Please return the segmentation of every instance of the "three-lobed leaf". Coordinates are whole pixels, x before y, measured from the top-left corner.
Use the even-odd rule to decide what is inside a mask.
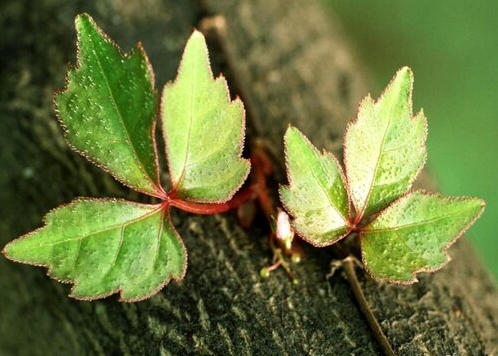
[[[480,216],[484,208],[484,203],[481,199],[473,198],[453,198],[417,191],[400,198],[380,213],[378,217],[360,233],[362,257],[365,266],[374,279],[400,283],[412,283],[416,281],[415,273],[422,271],[434,271],[445,265],[450,259],[446,252],[447,248]]]
[[[293,219],[292,225],[301,237],[315,246],[331,245],[349,233],[360,233],[362,259],[368,271],[374,279],[406,284],[416,281],[415,274],[422,271],[435,271],[450,260],[445,250],[480,216],[484,208],[484,202],[476,198],[450,198],[418,191],[406,194],[425,162],[427,126],[426,119],[422,111],[412,118],[411,100],[413,79],[412,71],[407,67],[400,69],[376,103],[368,96],[360,105],[357,120],[349,125],[345,137],[345,153],[346,179],[342,178],[342,170],[334,157],[326,152],[320,154],[305,137],[294,128],[289,128],[285,136],[285,148],[289,185],[280,188],[281,201]],[[349,212],[348,193],[355,210],[354,215]]]
[[[187,43],[176,80],[165,87],[162,98],[162,107],[163,133],[166,144],[166,149],[172,186],[172,194],[179,198],[203,202],[226,202],[244,182],[250,170],[249,160],[241,158],[244,136],[244,127],[245,115],[242,103],[238,98],[231,102],[226,81],[222,76],[214,80],[210,67],[207,48],[203,35],[195,30]]]
[[[90,160],[106,170],[123,183],[138,191],[154,196],[161,196],[157,159],[154,137],[154,122],[157,109],[157,95],[155,91],[153,75],[146,55],[140,44],[129,54],[122,54],[120,50],[103,32],[95,23],[89,15],[83,14],[76,17],[75,23],[78,37],[78,66],[68,72],[66,89],[55,96],[55,103],[59,118],[65,129],[66,137],[70,145]]]
[[[426,158],[426,149],[425,144],[427,132],[427,126],[426,119],[422,111],[412,118],[412,97],[413,75],[409,68],[403,67],[395,76],[376,103],[368,96],[360,103],[357,120],[348,126],[345,136],[345,144],[344,155],[347,179],[352,202],[355,208],[357,223],[363,218],[383,209],[400,196],[408,191],[425,162]]]
[[[323,246],[332,244],[350,232],[349,219],[349,203],[342,170],[334,156],[327,152],[321,153],[295,128],[289,126],[284,137],[289,186],[281,186],[279,190],[281,200],[287,211],[294,217],[293,225],[299,235],[315,246]]]
[[[171,193],[165,193],[159,182],[159,169],[154,137],[157,100],[153,82],[153,74],[145,53],[140,45],[128,55],[122,53],[87,14],[78,15],[75,22],[78,36],[78,67],[68,72],[66,89],[55,96],[59,119],[66,130],[66,137],[71,146],[125,184],[136,190],[163,199],[162,204],[146,205],[125,201],[108,199],[102,200],[78,199],[47,214],[44,227],[10,242],[2,251],[8,258],[19,262],[48,267],[48,274],[58,280],[74,284],[70,295],[79,299],[97,299],[116,293],[125,301],[142,300],[156,293],[171,279],[183,279],[187,263],[186,250],[169,217],[169,210],[176,198],[203,202],[220,202],[228,200],[242,184],[248,174],[249,162],[241,157],[244,134],[244,110],[241,100],[230,101],[226,83],[222,77],[214,81],[209,65],[207,49],[203,36],[195,31],[185,49],[179,75],[175,83],[166,87],[163,98],[163,132],[166,143],[173,187]]]
[[[79,299],[96,299],[120,292],[121,299],[125,301],[133,301],[145,299],[161,289],[171,278],[182,279],[187,265],[185,248],[171,222],[164,216],[165,212],[161,205],[148,205],[116,200],[84,200],[80,199],[46,214],[44,227],[13,241],[5,247],[4,252],[9,259],[29,264],[47,266],[49,275],[59,281],[75,283],[70,295]]]

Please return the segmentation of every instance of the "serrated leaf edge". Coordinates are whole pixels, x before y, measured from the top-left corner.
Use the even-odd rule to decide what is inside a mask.
[[[343,168],[333,153],[329,152],[324,149],[321,151],[311,142],[307,136],[302,133],[299,129],[289,124],[286,132],[290,129],[296,130],[305,140],[316,154],[320,156],[329,156],[337,164],[339,175],[340,175],[346,189],[347,201],[348,201],[347,208],[347,215],[349,216],[344,217],[346,222],[349,224],[346,232],[330,242],[324,243],[318,243],[310,238],[299,233],[295,226],[293,221],[295,217],[285,203],[282,197],[279,188],[279,199],[287,212],[293,219],[291,223],[299,237],[310,244],[315,247],[324,247],[332,245],[347,237],[351,232],[353,227],[351,224],[351,201],[349,192],[347,188],[347,183]],[[288,180],[288,184],[285,185],[281,184],[278,186],[290,189],[292,182],[291,178],[289,175],[289,169],[288,164],[289,158],[287,153],[287,149],[284,149],[286,173],[286,176]],[[284,147],[287,147],[286,135],[284,133]]]
[[[401,281],[396,279],[376,276],[370,269],[367,263],[365,262],[363,245],[364,237],[361,230],[359,234],[362,261],[366,271],[372,279],[378,282],[384,282],[401,285],[410,285],[418,282],[416,275],[419,273],[432,273],[438,271],[449,263],[452,259],[448,252],[449,248],[478,220],[484,211],[486,205],[485,201],[477,197],[463,196],[454,197],[452,196],[446,196],[436,192],[429,192],[420,188],[419,190],[407,192],[402,196],[394,201],[387,207],[377,214],[376,219],[383,214],[391,206],[401,200],[406,199],[413,193],[420,193],[426,195],[435,195],[447,200],[459,201],[473,199],[479,200],[481,204],[481,210],[475,215],[473,219],[468,222],[443,248],[443,252],[446,256],[446,261],[437,267],[433,268],[421,268],[412,272],[412,279],[408,281]]]
[[[209,51],[203,34],[195,28],[185,43],[187,43],[194,36],[200,36],[204,39],[203,44],[205,51],[209,75],[211,80],[222,83],[227,97],[227,102],[231,105],[240,105],[242,112],[242,121],[241,125],[243,129],[238,140],[238,159],[241,161],[246,163],[247,167],[246,173],[244,178],[241,182],[225,199],[213,200],[207,200],[187,198],[182,198],[182,200],[195,202],[198,203],[224,203],[230,200],[243,185],[249,175],[251,166],[249,159],[243,158],[242,155],[245,142],[246,113],[244,104],[238,96],[233,100],[231,99],[228,84],[222,73],[217,77],[215,79],[212,69],[210,61]],[[185,51],[185,47],[182,56],[175,79],[165,84],[162,92],[159,106],[160,108],[160,117],[164,118],[164,106],[166,105],[163,100],[165,91],[171,86],[176,84],[181,72],[183,69]],[[176,184],[172,180],[172,176],[170,171],[169,173],[171,188],[171,190],[167,193],[174,196],[174,192],[178,186],[180,186],[183,179],[183,175]],[[165,149],[167,161],[168,161],[168,171],[170,159],[167,148]],[[165,130],[162,130],[165,143],[167,146],[167,139],[165,135]]]
[[[80,47],[81,35],[77,30],[77,46],[76,65],[70,65],[65,77],[65,84],[63,88],[59,88],[54,91],[53,102],[54,110],[59,123],[63,129],[65,141],[72,150],[80,155],[96,166],[112,176],[123,185],[138,192],[165,200],[166,194],[161,185],[158,152],[155,134],[157,122],[154,118],[150,133],[154,153],[155,169],[155,177],[149,177],[146,169],[136,155],[135,149],[132,150],[135,152],[136,161],[142,168],[143,177],[147,179],[156,190],[155,195],[150,191],[133,186],[127,183],[126,179],[120,176],[118,172],[114,172],[109,169],[102,163],[95,159],[88,153],[75,147],[68,138],[67,134],[68,129],[61,117],[57,104],[57,97],[62,93],[67,91],[69,87],[69,76],[71,71],[77,71],[81,69],[81,51]],[[157,91],[155,87],[155,75],[149,59],[140,41],[136,45],[129,53],[124,52],[114,40],[109,35],[108,36],[88,13],[83,13],[76,16],[75,21],[75,28],[80,18],[86,18],[92,25],[105,41],[114,46],[124,59],[128,59],[135,51],[139,51],[144,59],[150,79],[152,91],[157,95]],[[155,117],[157,117],[158,109],[156,109]],[[135,146],[130,144],[131,148]],[[150,179],[155,178],[156,181]]]
[[[37,228],[11,241],[5,245],[1,252],[5,257],[11,261],[27,265],[46,268],[46,275],[52,279],[60,283],[72,285],[69,296],[75,299],[85,301],[91,301],[108,297],[115,294],[119,294],[119,302],[135,302],[147,299],[158,293],[162,289],[172,280],[178,282],[182,280],[186,274],[188,263],[188,254],[183,240],[172,223],[171,226],[182,248],[185,257],[182,272],[177,278],[173,276],[168,278],[154,290],[147,294],[138,298],[122,298],[121,292],[121,288],[105,293],[88,297],[81,297],[73,294],[73,290],[77,287],[78,283],[70,279],[61,279],[53,276],[51,267],[46,264],[29,262],[31,261],[18,260],[7,255],[7,247],[12,243],[29,237],[37,233],[48,226],[47,223],[48,216],[60,209],[66,208],[80,202],[119,202],[141,206],[154,207],[158,208],[152,212],[163,210],[162,215],[163,217],[162,222],[166,219],[171,220],[169,213],[169,209],[165,209],[164,204],[159,204],[153,205],[149,204],[137,203],[123,199],[107,198],[101,198],[103,199],[78,197],[74,199],[70,202],[49,210],[42,219],[43,226]]]
[[[398,70],[376,100],[372,99],[370,92],[361,100],[354,119],[348,122],[344,133],[343,152],[344,152],[345,174],[347,179],[348,156],[346,154],[348,142],[347,138],[350,127],[356,125],[359,119],[359,112],[365,102],[369,101],[374,106],[383,99],[392,86],[401,71],[408,70],[410,74],[410,83],[408,103],[409,104],[410,120],[419,120],[423,118],[425,122],[424,129],[424,136],[422,145],[426,144],[428,133],[427,119],[425,117],[423,109],[421,109],[413,116],[413,92],[414,78],[412,68],[405,66]],[[348,196],[354,208],[356,215],[356,219],[358,223],[364,216],[364,212],[368,205],[369,198],[371,194],[373,186],[370,184],[369,194],[362,211],[359,212],[352,198],[351,190],[349,182],[346,179],[346,188],[348,192]],[[422,163],[417,171],[413,176],[406,190],[405,194],[409,192],[413,184],[425,165],[427,160],[427,149],[425,149]],[[375,167],[377,172],[378,163]]]
[[[188,262],[188,255],[186,247],[183,240],[174,226],[171,221],[171,218],[169,212],[169,208],[165,210],[163,205],[162,220],[167,219],[171,223],[171,227],[177,239],[180,244],[183,251],[184,257],[183,266],[181,274],[177,277],[173,276],[167,278],[155,289],[149,293],[140,297],[136,298],[130,298],[126,299],[122,298],[121,293],[121,289],[119,289],[111,294],[119,293],[119,301],[124,302],[136,302],[144,300],[149,298],[155,295],[167,285],[172,280],[178,282],[184,279],[187,270]],[[103,298],[109,296],[106,295],[98,298]]]

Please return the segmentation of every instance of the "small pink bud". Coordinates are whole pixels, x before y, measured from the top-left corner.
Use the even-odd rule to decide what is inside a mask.
[[[289,215],[281,209],[278,209],[276,228],[276,231],[275,231],[277,239],[283,242],[283,244],[286,250],[290,250],[293,238],[295,233],[290,223]]]

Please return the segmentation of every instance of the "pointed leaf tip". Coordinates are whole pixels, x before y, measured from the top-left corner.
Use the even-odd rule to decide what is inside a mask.
[[[332,244],[347,234],[351,230],[348,223],[349,215],[349,203],[344,182],[344,178],[341,167],[333,155],[326,152],[320,153],[298,129],[289,126],[284,137],[287,173],[289,185],[280,187],[279,191],[281,200],[286,209],[294,219],[292,223],[295,229],[302,238],[316,246],[324,246]]]
[[[411,68],[407,66],[403,67],[397,71],[392,81],[395,83],[399,82],[403,86],[401,87],[409,88],[408,91],[411,91],[411,88],[413,84],[413,72]]]
[[[76,15],[74,23],[76,28],[77,33],[82,33],[86,31],[101,31],[99,26],[96,23],[92,17],[87,13],[81,13],[77,15]]]
[[[157,96],[154,86],[153,74],[147,57],[140,45],[129,54],[123,54],[116,44],[100,29],[89,15],[81,14],[74,19],[78,37],[78,66],[67,73],[66,88],[56,94],[54,99],[59,120],[65,129],[65,136],[71,147],[94,163],[112,174],[116,179],[138,191],[155,196],[161,196],[162,189],[159,184],[159,173],[154,138],[154,124],[157,107]]]
[[[206,41],[204,36],[201,32],[196,29],[194,29],[188,41],[187,40],[187,46],[195,44],[205,47],[207,53],[207,48]]]
[[[202,202],[216,203],[229,200],[244,182],[249,172],[249,161],[241,157],[244,139],[245,123],[245,114],[243,104],[239,99],[231,101],[226,81],[222,76],[214,80],[210,66],[208,52],[204,37],[200,32],[194,31],[186,45],[176,80],[172,83],[166,85],[163,92],[161,116],[163,121],[163,134],[165,141],[172,187],[171,194],[175,197]]]
[[[360,105],[357,119],[349,124],[345,136],[345,158],[346,174],[352,201],[356,211],[357,223],[362,218],[378,212],[409,190],[413,182],[425,163],[426,157],[426,149],[425,144],[427,133],[427,124],[426,119],[422,111],[414,117],[412,111],[412,93],[413,75],[411,69],[405,67],[398,71],[377,102],[367,97]]]
[[[421,191],[416,191],[401,198],[380,213],[378,217],[360,233],[363,261],[367,269],[373,278],[377,280],[385,280],[392,283],[409,284],[417,281],[415,274],[421,272],[431,272],[439,269],[445,265],[450,259],[446,251],[453,242],[459,237],[477,220],[484,210],[485,203],[479,198],[459,198],[447,197],[437,194],[431,194]]]

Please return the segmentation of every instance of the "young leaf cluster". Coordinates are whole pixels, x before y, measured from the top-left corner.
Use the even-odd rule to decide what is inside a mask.
[[[176,81],[166,85],[160,99],[155,89],[153,72],[146,54],[140,44],[128,54],[124,54],[103,32],[87,14],[77,16],[75,21],[78,38],[78,66],[68,72],[66,88],[55,96],[56,109],[70,146],[130,188],[161,200],[158,204],[147,205],[115,199],[78,199],[49,213],[45,218],[45,226],[8,244],[3,251],[8,258],[19,262],[47,266],[49,275],[60,281],[75,283],[70,295],[79,299],[95,299],[118,293],[123,301],[137,301],[153,295],[171,279],[179,280],[184,276],[187,264],[186,249],[169,216],[170,206],[202,213],[224,211],[231,206],[227,203],[244,182],[250,170],[249,160],[241,158],[244,135],[245,116],[242,102],[237,99],[231,102],[225,78],[214,79],[210,67],[204,36],[196,30],[187,42]],[[159,180],[158,149],[155,140],[156,116],[159,112],[171,182],[167,191]]]
[[[485,202],[476,198],[452,198],[423,191],[410,192],[412,184],[424,165],[426,158],[427,121],[422,111],[412,116],[412,95],[413,75],[409,68],[403,67],[395,76],[378,101],[374,102],[369,96],[361,102],[356,120],[348,125],[344,140],[344,153],[345,173],[333,154],[318,151],[297,128],[290,127],[285,134],[285,151],[289,185],[280,187],[280,194],[283,205],[292,217],[295,230],[303,239],[316,246],[326,246],[331,245],[354,233],[359,234],[363,264],[374,279],[405,284],[416,282],[416,272],[437,270],[450,260],[445,250],[482,214]]]
[[[48,267],[49,275],[60,281],[74,284],[70,296],[90,300],[119,293],[122,301],[138,301],[153,295],[172,279],[182,280],[187,266],[186,249],[170,218],[170,207],[176,207],[192,213],[208,214],[226,211],[254,195],[250,192],[237,192],[249,174],[249,160],[242,158],[245,120],[244,107],[239,99],[231,100],[224,77],[213,78],[204,37],[196,30],[187,42],[176,80],[166,85],[160,96],[155,89],[153,72],[145,52],[139,43],[129,54],[124,54],[87,14],[81,14],[75,20],[78,39],[78,65],[68,72],[66,88],[55,95],[55,106],[69,145],[75,150],[130,188],[160,200],[158,204],[142,204],[123,200],[79,198],[48,213],[44,219],[44,226],[9,243],[2,251],[8,258],[19,262]],[[423,191],[409,191],[425,162],[427,123],[423,112],[412,115],[412,71],[405,67],[398,72],[377,102],[368,97],[360,104],[357,119],[348,126],[345,136],[344,155],[345,171],[331,153],[318,151],[305,136],[294,127],[289,127],[284,137],[288,184],[279,188],[281,201],[292,219],[293,230],[288,225],[288,214],[284,216],[286,236],[285,244],[288,249],[295,233],[315,246],[329,246],[352,234],[359,234],[363,263],[373,278],[398,283],[413,283],[417,272],[439,270],[449,259],[446,250],[482,213],[485,202],[476,198],[453,198]],[[169,189],[160,181],[159,152],[155,139],[156,121],[160,121],[170,179]]]

